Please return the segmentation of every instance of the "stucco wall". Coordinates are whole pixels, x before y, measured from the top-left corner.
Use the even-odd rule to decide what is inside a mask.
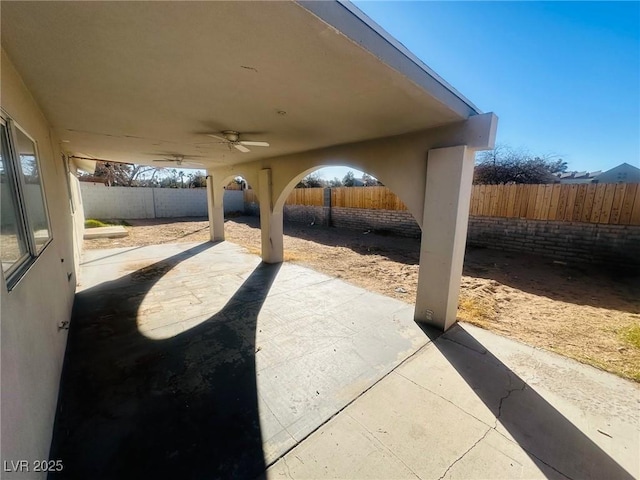
[[[88,218],[105,219],[167,218],[172,217],[202,217],[208,215],[206,189],[135,188],[111,187],[85,182],[80,182],[83,200],[84,215]],[[224,197],[225,212],[244,211],[243,191],[225,190]]]
[[[53,137],[48,123],[6,54],[2,50],[1,93],[2,108],[20,127],[36,140],[40,159],[41,173],[51,221],[52,241],[10,292],[3,277],[0,288],[1,318],[1,366],[2,380],[1,403],[2,422],[1,427],[1,455],[3,461],[44,459],[48,458],[67,334],[66,330],[57,327],[70,318],[76,281],[74,265],[73,218],[70,209],[64,166],[58,148],[58,139]],[[30,472],[29,478],[42,478],[46,475]],[[2,478],[13,478],[12,474],[3,473]],[[27,478],[22,474],[16,474],[15,478]]]

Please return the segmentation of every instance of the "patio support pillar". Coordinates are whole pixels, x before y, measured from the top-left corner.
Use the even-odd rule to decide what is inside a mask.
[[[282,211],[274,212],[273,207],[273,190],[272,173],[271,169],[263,169],[259,171],[258,188],[258,192],[260,211],[261,241],[262,243],[262,260],[266,263],[279,263],[283,261],[283,215]]]
[[[418,282],[415,312],[415,320],[435,327],[445,331],[455,323],[465,249],[474,164],[474,152],[465,146],[431,149],[428,154]]]
[[[224,195],[224,187],[216,182],[212,175],[208,174],[206,179],[207,195],[207,201],[209,222],[210,240],[213,241],[223,241],[225,237],[224,232],[224,207],[223,203]]]

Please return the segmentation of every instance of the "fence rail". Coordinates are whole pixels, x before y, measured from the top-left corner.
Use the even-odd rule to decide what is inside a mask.
[[[470,209],[470,215],[515,218],[620,225],[640,225],[640,184],[590,184],[504,185],[475,185],[472,190]],[[406,207],[395,194],[385,187],[340,187],[331,189],[331,205],[335,207],[369,209],[406,210]],[[308,189],[294,189],[286,201],[286,205],[323,205],[323,188],[310,188]],[[252,190],[245,190],[245,202],[257,202],[257,198]]]

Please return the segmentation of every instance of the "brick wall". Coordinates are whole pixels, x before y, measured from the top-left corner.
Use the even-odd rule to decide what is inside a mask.
[[[534,220],[510,218],[470,216],[467,244],[515,251],[536,253],[548,257],[571,262],[583,262],[602,264],[625,268],[640,268],[640,226],[632,226]]]
[[[298,205],[285,205],[283,210],[284,220],[286,222],[301,223],[307,224],[328,225],[328,219],[326,214],[329,209],[325,209],[325,207],[318,206]]]
[[[467,240],[468,245],[489,247],[519,252],[528,252],[572,263],[584,262],[607,265],[627,270],[640,269],[640,226],[614,225],[498,217],[470,216]],[[421,230],[410,213],[406,211],[365,209],[338,207],[324,207],[297,205],[284,205],[284,218],[286,222],[323,224],[342,228],[388,232],[403,236],[416,237],[421,236]],[[259,216],[259,207],[257,203],[245,203],[245,213]]]
[[[368,230],[393,233],[401,236],[414,237],[419,237],[421,233],[420,228],[411,214],[407,211],[362,209],[338,207],[331,207],[331,225],[336,227],[363,230]]]

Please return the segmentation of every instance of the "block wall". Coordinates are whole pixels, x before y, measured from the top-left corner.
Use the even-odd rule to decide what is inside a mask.
[[[204,217],[208,216],[206,189],[139,188],[117,187],[107,187],[101,184],[94,184],[86,182],[80,182],[85,217],[99,219],[129,219],[152,218],[187,217]],[[243,191],[225,190],[224,199],[225,213],[244,211]]]
[[[547,221],[511,218],[471,216],[469,222],[467,245],[482,246],[513,251],[533,253],[573,263],[582,262],[601,264],[623,269],[640,269],[640,226],[634,226],[595,224],[572,222]]]

